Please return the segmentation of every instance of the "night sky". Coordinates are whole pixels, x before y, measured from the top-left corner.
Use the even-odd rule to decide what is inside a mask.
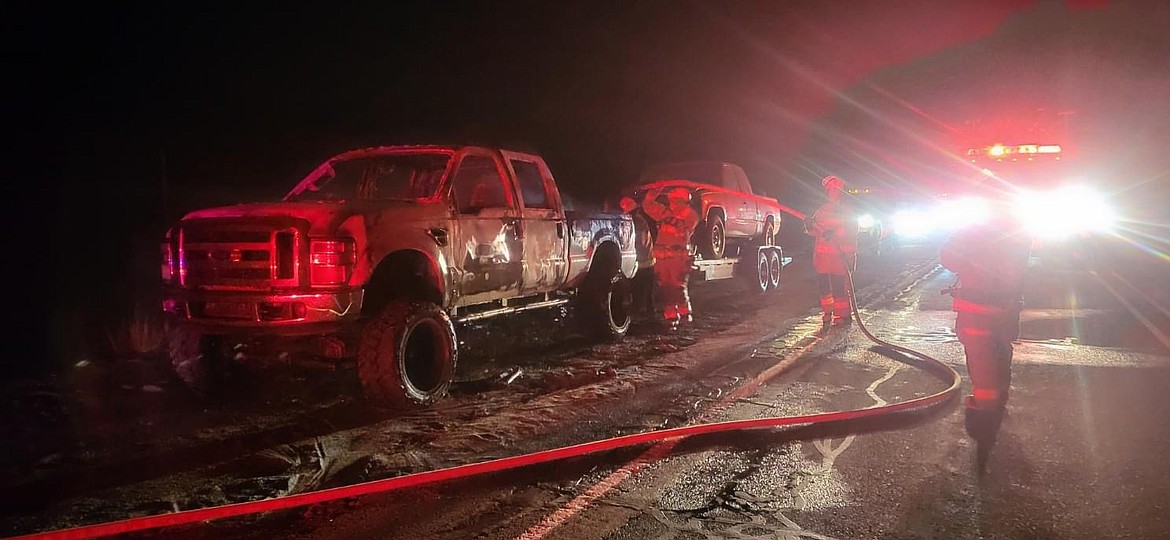
[[[938,169],[941,147],[957,147],[965,121],[1026,115],[1038,109],[1076,111],[1073,133],[1098,174],[1114,174],[1118,189],[1165,193],[1170,117],[1170,9],[1164,1],[972,1],[678,2],[536,2],[319,4],[314,7],[150,3],[83,7],[40,4],[10,11],[4,23],[11,65],[6,112],[20,137],[14,149],[45,180],[15,184],[22,207],[6,215],[10,228],[29,226],[29,210],[52,220],[33,229],[53,243],[51,303],[37,290],[50,329],[45,340],[61,351],[63,327],[131,309],[131,296],[150,302],[159,238],[171,222],[195,207],[278,197],[323,159],[348,148],[375,144],[473,142],[539,152],[547,158],[564,191],[583,201],[595,200],[635,178],[643,165],[688,157],[740,162],[761,191],[807,207],[817,178],[831,171],[854,183],[918,183]]]

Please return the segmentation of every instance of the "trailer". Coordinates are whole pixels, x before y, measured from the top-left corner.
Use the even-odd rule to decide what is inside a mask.
[[[755,291],[762,293],[776,290],[779,286],[784,267],[792,262],[792,257],[784,257],[782,247],[774,246],[743,246],[739,251],[738,256],[706,260],[698,257],[693,264],[692,276],[702,281],[715,281],[734,278],[742,279]]]

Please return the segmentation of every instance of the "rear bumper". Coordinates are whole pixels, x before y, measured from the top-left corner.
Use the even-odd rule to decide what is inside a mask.
[[[162,307],[171,320],[199,327],[209,332],[296,335],[318,334],[333,331],[357,319],[360,315],[363,297],[363,289],[307,293],[291,292],[287,293],[216,291],[198,291],[172,289],[164,291]]]

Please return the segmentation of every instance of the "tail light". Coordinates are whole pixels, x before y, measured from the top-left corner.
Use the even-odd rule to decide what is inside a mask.
[[[174,275],[174,255],[171,243],[167,242],[161,245],[161,277],[164,282],[171,282]]]
[[[352,273],[356,260],[355,244],[353,239],[315,239],[310,241],[310,283],[314,286],[326,286],[339,285],[347,283]]]

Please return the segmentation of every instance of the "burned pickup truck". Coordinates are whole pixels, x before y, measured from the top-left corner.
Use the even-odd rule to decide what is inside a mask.
[[[304,179],[280,202],[237,205],[191,212],[169,231],[162,246],[163,307],[169,318],[169,351],[177,375],[199,389],[213,381],[230,338],[285,340],[296,338],[323,343],[321,355],[340,361],[356,355],[357,371],[368,398],[382,405],[404,407],[430,404],[444,396],[453,378],[458,349],[455,323],[574,303],[589,328],[606,337],[621,337],[630,325],[628,277],[636,270],[632,220],[622,215],[578,215],[564,210],[558,188],[544,161],[538,156],[498,149],[464,146],[390,146],[350,151],[327,160]]]

